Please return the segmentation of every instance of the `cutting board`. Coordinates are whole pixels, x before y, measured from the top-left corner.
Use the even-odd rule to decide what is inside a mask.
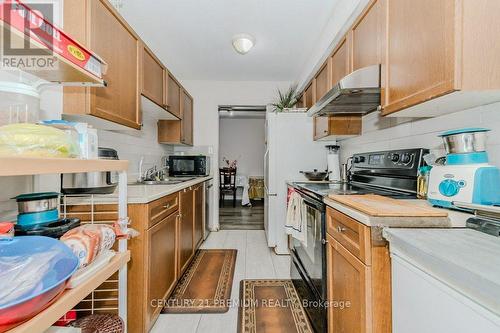
[[[364,213],[371,216],[386,217],[447,217],[448,215],[446,211],[429,207],[422,207],[414,203],[394,199],[372,194],[368,194],[364,195],[329,195],[330,199]]]

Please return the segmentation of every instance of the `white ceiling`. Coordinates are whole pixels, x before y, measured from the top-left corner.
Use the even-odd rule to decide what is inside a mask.
[[[269,81],[292,81],[297,79],[317,40],[331,15],[338,0],[159,0],[127,0],[122,2],[121,12],[134,28],[158,55],[161,60],[182,80]],[[239,55],[232,49],[231,38],[237,33],[247,33],[256,37],[256,46],[246,55]]]

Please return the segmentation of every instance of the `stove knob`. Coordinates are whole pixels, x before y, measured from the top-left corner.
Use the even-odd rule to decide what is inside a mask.
[[[398,162],[400,157],[399,154],[395,153],[393,155],[392,153],[391,160],[391,161],[395,163]]]
[[[439,185],[439,191],[442,195],[446,197],[450,197],[454,196],[458,194],[460,190],[460,188],[459,184],[455,181],[450,179],[447,179],[442,181]]]
[[[406,153],[401,156],[401,161],[402,163],[407,164],[411,162],[411,155],[407,153]]]

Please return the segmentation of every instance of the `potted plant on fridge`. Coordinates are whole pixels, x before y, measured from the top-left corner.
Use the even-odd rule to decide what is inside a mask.
[[[302,108],[295,108],[300,99],[300,95],[297,90],[297,85],[293,84],[285,92],[280,89],[277,90],[278,94],[276,102],[271,104],[274,108],[274,112],[305,112],[306,110]]]

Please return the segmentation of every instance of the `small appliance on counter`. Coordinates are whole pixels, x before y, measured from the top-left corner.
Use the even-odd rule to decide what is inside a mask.
[[[81,194],[112,194],[116,189],[118,182],[117,172],[103,171],[105,172],[94,172],[70,174],[61,174],[61,192],[64,194],[74,195]],[[104,160],[119,160],[117,151],[111,148],[98,147],[98,158]]]
[[[482,128],[467,128],[446,132],[441,135],[445,145],[447,155],[445,165],[434,165],[430,172],[428,190],[428,201],[435,206],[464,210],[465,208],[456,206],[453,202],[459,202],[483,205],[500,205],[500,169],[490,164],[486,150],[486,133],[490,130]]]
[[[210,173],[210,160],[208,156],[198,155],[188,156],[190,155],[170,155],[168,161],[169,175],[173,177],[196,176],[194,177],[208,176]]]
[[[328,174],[329,181],[341,181],[339,152],[340,146],[338,145],[327,145],[326,147],[328,151],[327,154],[327,163],[329,175]]]

